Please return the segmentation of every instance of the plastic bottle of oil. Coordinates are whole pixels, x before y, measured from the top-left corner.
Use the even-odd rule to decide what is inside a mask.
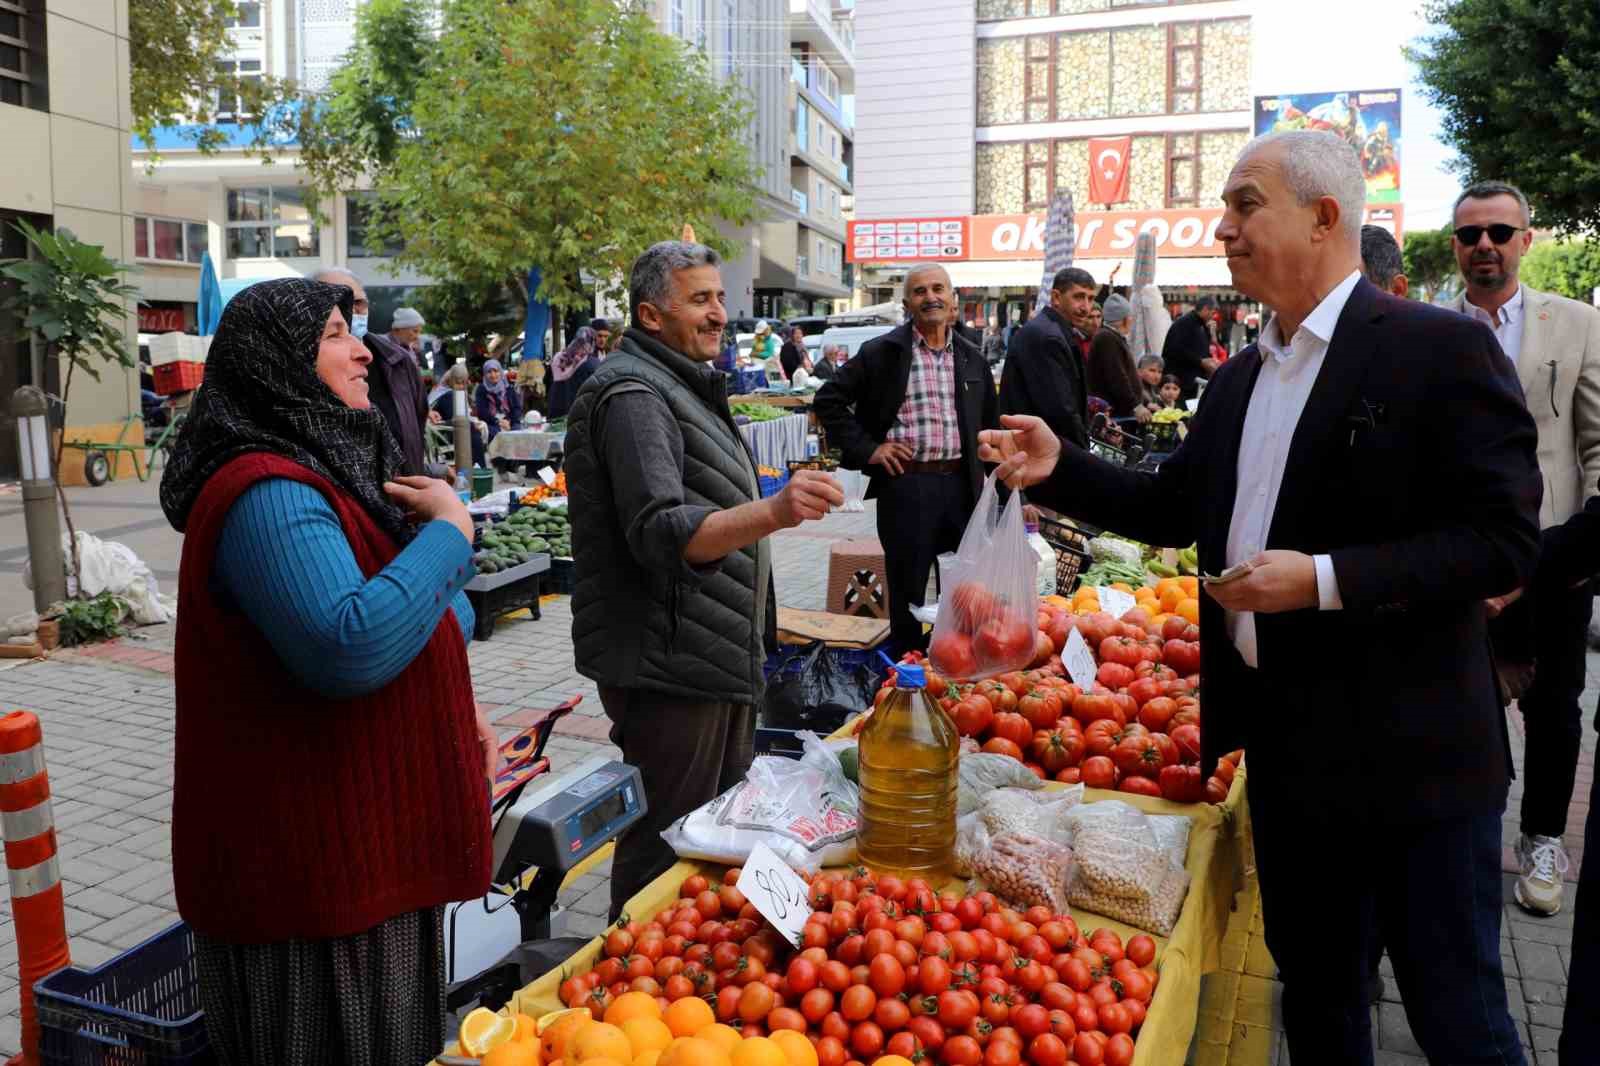
[[[876,870],[919,875],[945,873],[951,870],[956,827],[958,780],[959,734],[953,722],[927,692],[924,668],[918,664],[902,663],[895,665],[895,691],[871,717],[859,739],[860,817],[858,844],[861,862]]]

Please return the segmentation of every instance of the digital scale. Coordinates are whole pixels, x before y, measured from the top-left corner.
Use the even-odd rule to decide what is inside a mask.
[[[447,1003],[452,1013],[472,1002],[495,1008],[508,1001],[515,991],[561,963],[590,939],[563,937],[565,917],[556,906],[557,895],[567,873],[644,816],[648,810],[638,769],[603,755],[588,756],[560,774],[553,774],[542,752],[555,721],[576,706],[576,698],[551,711],[539,723],[501,747],[508,764],[497,776],[493,791],[493,889],[486,897],[446,906]]]

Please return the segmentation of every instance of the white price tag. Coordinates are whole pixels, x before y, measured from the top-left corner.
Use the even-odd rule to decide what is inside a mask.
[[[1091,690],[1097,676],[1097,666],[1091,651],[1078,630],[1074,628],[1069,630],[1066,642],[1060,656],[1061,660],[1073,682],[1086,692]]]
[[[556,479],[553,471],[549,466],[539,468],[537,472],[539,479],[547,486],[553,487]]]
[[[807,884],[764,843],[757,843],[742,868],[738,883],[739,889],[756,908],[783,936],[798,948],[802,943],[804,927],[812,912]]]
[[[1192,398],[1184,402],[1188,411],[1192,413],[1198,410],[1199,398]]]
[[[1103,611],[1120,620],[1125,613],[1135,607],[1137,602],[1132,595],[1107,586],[1097,586],[1099,602]]]

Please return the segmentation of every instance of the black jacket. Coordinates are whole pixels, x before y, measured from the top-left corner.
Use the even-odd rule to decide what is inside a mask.
[[[1002,414],[1026,414],[1041,417],[1059,437],[1081,447],[1088,448],[1086,371],[1080,345],[1080,333],[1052,307],[1047,307],[1031,318],[1013,337],[999,388],[999,409]]]
[[[806,350],[803,345],[796,344],[792,339],[784,343],[780,352],[780,363],[786,376],[792,381],[795,372],[801,368],[806,357]]]
[[[1205,377],[1201,361],[1210,357],[1211,336],[1206,323],[1193,309],[1173,320],[1165,339],[1162,352],[1165,373],[1176,377],[1182,386],[1184,398],[1192,398],[1197,394],[1196,379]]]
[[[391,434],[400,446],[404,461],[402,473],[409,476],[442,476],[442,468],[426,463],[425,438],[428,409],[420,372],[410,350],[384,335],[368,333],[362,340],[372,356],[368,371],[369,400],[382,414]]]
[[[840,448],[844,468],[867,471],[871,479],[866,495],[876,497],[879,479],[890,476],[881,466],[870,465],[870,457],[896,421],[905,396],[910,370],[913,342],[913,325],[909,322],[867,342],[818,391],[812,404],[831,445]],[[993,376],[976,348],[956,332],[954,338],[956,400],[963,461],[975,502],[986,474],[978,457],[977,432],[998,426],[998,413]]]
[[[1535,457],[1536,433],[1514,370],[1488,329],[1464,316],[1390,296],[1361,280],[1343,310],[1323,365],[1293,435],[1280,493],[1264,547],[1330,555],[1344,609],[1256,615],[1259,670],[1247,668],[1224,631],[1224,610],[1202,589],[1203,767],[1233,748],[1248,748],[1251,795],[1315,817],[1408,823],[1503,810],[1511,767],[1509,743],[1490,656],[1483,600],[1526,584],[1538,557],[1541,478]],[[1197,541],[1202,571],[1223,570],[1240,454],[1243,422],[1262,358],[1251,346],[1218,368],[1184,442],[1154,475],[1118,468],[1067,447],[1052,477],[1029,493],[1038,502],[1149,543],[1176,547]]]
[[[1140,401],[1142,384],[1138,378],[1132,350],[1127,339],[1115,329],[1102,326],[1092,339],[1086,370],[1088,394],[1104,399],[1110,406],[1114,417],[1131,417]]]

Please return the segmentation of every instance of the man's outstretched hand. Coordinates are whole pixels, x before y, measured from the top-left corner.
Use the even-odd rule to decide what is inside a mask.
[[[997,474],[1000,480],[1014,490],[1024,489],[1045,481],[1056,468],[1062,446],[1060,440],[1042,419],[1034,416],[1006,415],[1001,418],[1002,429],[980,431],[979,436],[979,457],[984,463],[998,464]]]

